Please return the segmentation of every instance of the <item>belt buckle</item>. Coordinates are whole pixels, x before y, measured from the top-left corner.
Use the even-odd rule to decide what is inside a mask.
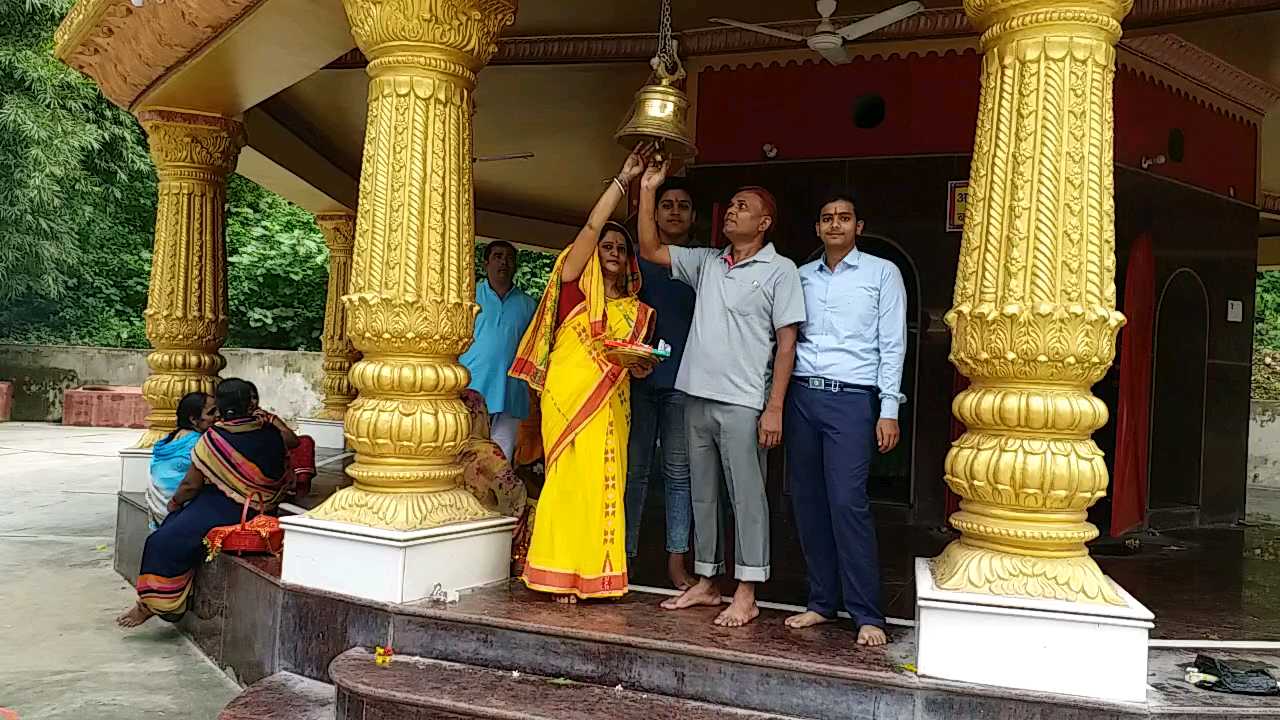
[[[810,389],[820,390],[824,389],[824,381],[822,378],[814,377],[810,377],[807,382]]]

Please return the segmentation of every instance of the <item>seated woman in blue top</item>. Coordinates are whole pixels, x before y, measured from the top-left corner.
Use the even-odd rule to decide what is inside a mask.
[[[192,392],[184,396],[178,403],[176,429],[154,445],[150,465],[150,483],[146,495],[151,530],[158,528],[168,514],[168,504],[192,463],[192,451],[200,437],[218,418],[214,397],[200,392]]]

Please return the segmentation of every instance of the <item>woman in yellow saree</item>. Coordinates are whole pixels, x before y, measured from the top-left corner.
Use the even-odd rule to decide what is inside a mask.
[[[641,284],[638,264],[625,227],[607,220],[624,196],[627,185],[642,172],[648,155],[637,148],[601,196],[574,242],[557,260],[537,312],[520,345],[510,372],[540,393],[541,428],[545,457],[545,482],[540,496],[522,579],[529,588],[555,595],[559,602],[571,603],[580,598],[621,597],[627,590],[623,501],[630,419],[629,378],[647,376],[653,366],[626,369],[609,361],[604,354],[606,340],[644,342],[652,326],[653,310],[636,299]]]

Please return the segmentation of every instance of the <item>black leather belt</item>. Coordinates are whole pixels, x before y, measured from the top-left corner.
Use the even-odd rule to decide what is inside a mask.
[[[874,386],[846,383],[819,377],[792,377],[793,381],[815,390],[826,390],[832,392],[841,392],[864,393],[875,395],[879,395],[879,389]]]

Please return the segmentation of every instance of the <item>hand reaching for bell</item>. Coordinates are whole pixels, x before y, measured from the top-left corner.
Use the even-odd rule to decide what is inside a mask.
[[[618,175],[618,179],[625,184],[628,184],[643,172],[653,153],[653,144],[649,142],[643,142],[638,144],[627,157]]]
[[[650,162],[645,169],[641,182],[641,189],[644,191],[652,191],[656,192],[666,179],[670,161],[666,159],[660,162]]]

